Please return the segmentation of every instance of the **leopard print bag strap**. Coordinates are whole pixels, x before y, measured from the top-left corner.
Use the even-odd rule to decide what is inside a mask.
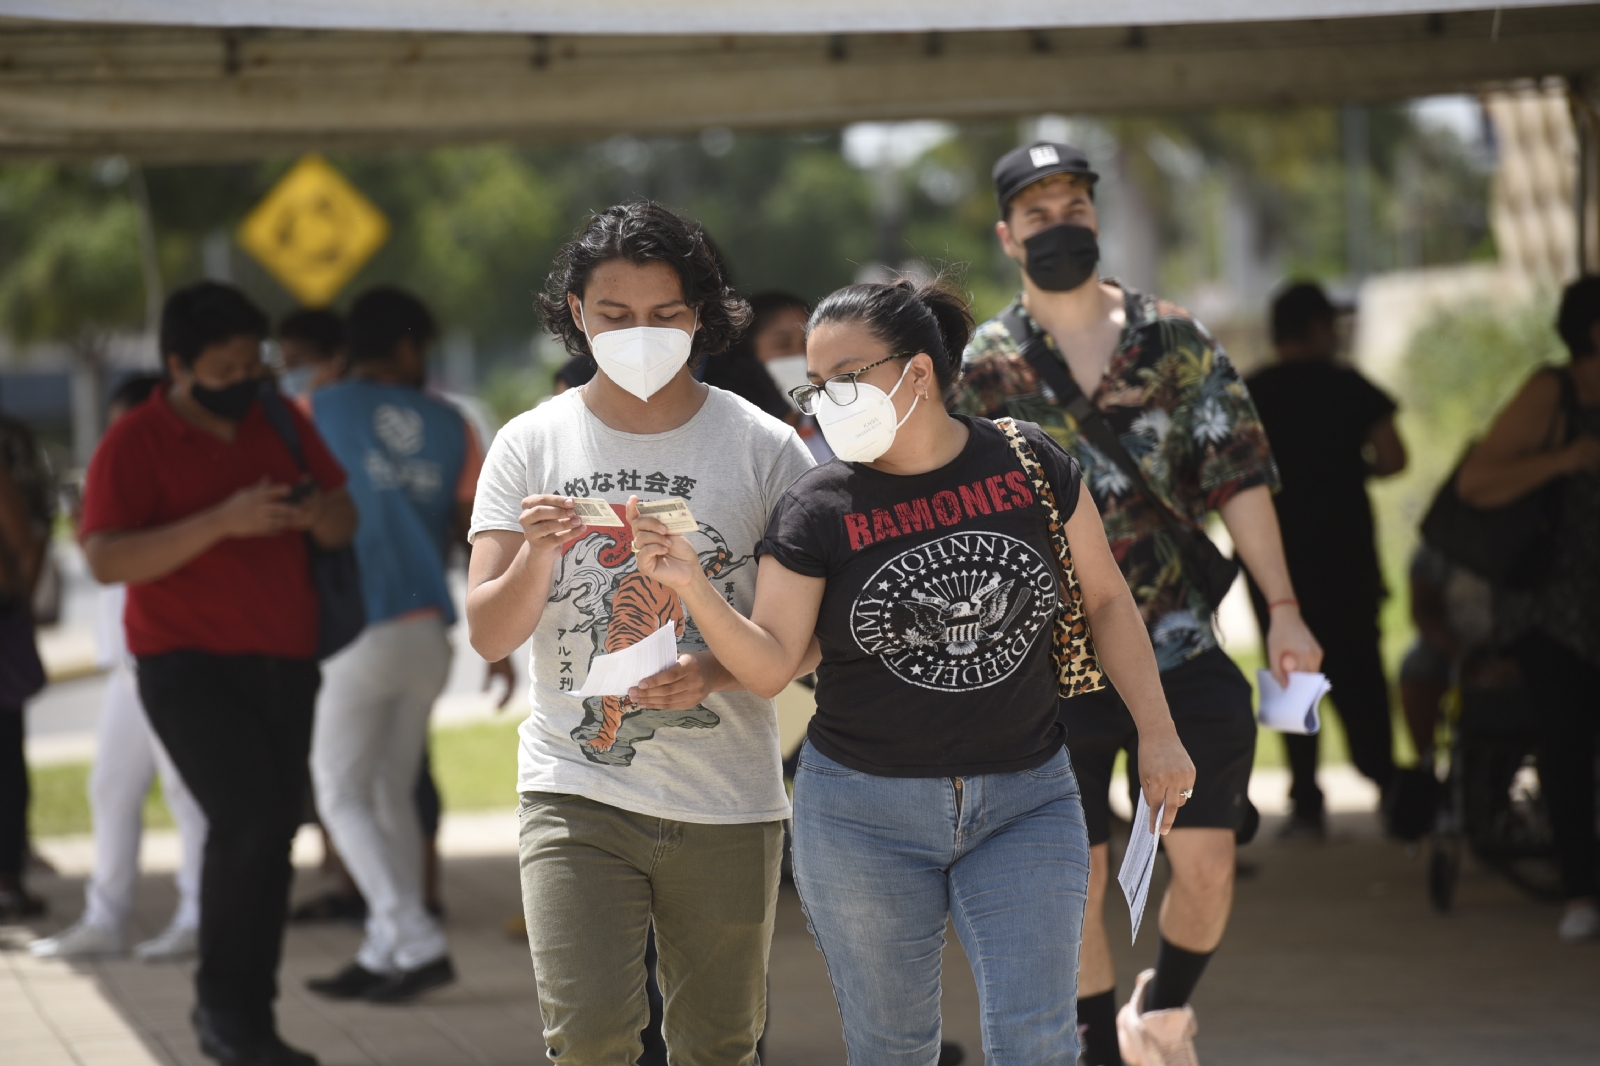
[[[994,421],[1006,437],[1024,472],[1028,476],[1036,497],[1045,509],[1050,540],[1059,562],[1066,595],[1055,620],[1055,654],[1061,698],[1067,698],[1102,689],[1105,681],[1094,647],[1083,604],[1083,593],[1075,572],[1064,523],[1055,495],[1031,446],[1022,434],[1013,419],[1006,417]]]

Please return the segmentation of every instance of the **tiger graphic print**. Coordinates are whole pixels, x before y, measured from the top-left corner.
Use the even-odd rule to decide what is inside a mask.
[[[632,527],[614,528],[591,527],[591,532],[565,549],[552,583],[551,603],[571,602],[584,618],[572,631],[586,633],[592,641],[591,655],[623,650],[671,622],[680,645],[704,646],[677,593],[638,572],[632,550]],[[713,729],[721,722],[718,714],[701,704],[686,710],[666,710],[638,707],[628,696],[596,696],[583,700],[584,717],[569,734],[586,760],[600,765],[630,767],[640,744],[651,740],[664,728]],[[699,554],[701,566],[708,578],[719,579],[751,561],[750,555],[734,559],[720,533],[702,522],[696,533],[689,535]]]

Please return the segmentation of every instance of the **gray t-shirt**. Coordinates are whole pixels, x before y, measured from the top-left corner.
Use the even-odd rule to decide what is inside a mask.
[[[704,650],[705,645],[676,592],[637,573],[629,528],[592,527],[557,560],[548,601],[532,638],[530,699],[533,711],[520,728],[518,790],[574,794],[649,816],[701,823],[765,822],[788,817],[774,701],[743,691],[714,693],[691,711],[639,709],[621,697],[577,698],[594,655],[624,649],[671,621],[676,623],[680,652]],[[700,528],[689,537],[708,576],[739,613],[751,613],[757,570],[754,549],[780,496],[814,461],[792,429],[733,394],[712,387],[701,409],[684,425],[666,433],[643,435],[612,430],[591,413],[575,388],[510,421],[495,437],[480,476],[469,537],[487,529],[518,531],[522,499],[537,494],[600,497],[620,514],[632,493],[645,501],[678,495],[687,501]]]

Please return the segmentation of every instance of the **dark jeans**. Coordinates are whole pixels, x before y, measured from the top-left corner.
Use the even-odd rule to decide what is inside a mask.
[[[1517,642],[1515,652],[1525,684],[1538,716],[1538,766],[1541,788],[1552,826],[1565,897],[1572,900],[1600,896],[1600,885],[1597,881],[1596,797],[1595,764],[1597,731],[1600,727],[1600,669],[1542,633],[1530,633]]]
[[[1388,685],[1383,671],[1376,603],[1348,605],[1336,601],[1330,605],[1306,589],[1298,589],[1303,617],[1324,651],[1322,670],[1332,685],[1331,697],[1345,730],[1352,760],[1358,771],[1387,792],[1394,774],[1392,727]],[[1319,736],[1282,735],[1292,776],[1290,798],[1295,817],[1322,818],[1325,800],[1316,779],[1319,751]],[[1264,636],[1267,629],[1266,604],[1252,584],[1252,600]]]
[[[22,709],[10,707],[0,707],[0,877],[20,878],[27,853],[27,816],[30,793],[24,746],[25,731]]]
[[[152,725],[209,822],[200,893],[200,962],[196,977],[196,996],[220,1031],[234,1039],[254,1039],[274,1031],[273,1004],[292,874],[290,851],[306,786],[315,696],[321,681],[316,661],[254,656],[226,656],[184,651],[138,659],[139,689]]]

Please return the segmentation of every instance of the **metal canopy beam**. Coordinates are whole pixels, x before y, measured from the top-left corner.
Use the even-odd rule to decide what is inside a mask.
[[[1113,5],[1100,0],[764,0],[591,0],[580,4],[563,0],[274,0],[5,0],[5,11],[12,16],[95,23],[250,28],[336,29],[585,34],[675,34],[856,33],[950,31],[1229,22],[1442,13],[1489,8],[1480,0],[1291,0],[1121,0]],[[1501,0],[1500,9],[1579,4],[1585,0]]]
[[[973,118],[1048,112],[1096,112],[1387,100],[1476,88],[1487,82],[1600,72],[1600,4],[1359,18],[946,33],[645,36],[424,33],[92,26],[0,20],[0,156],[83,156],[119,152],[152,159],[218,159],[320,149],[379,149],[486,140],[528,140],[737,127],[818,127],[868,119]]]

